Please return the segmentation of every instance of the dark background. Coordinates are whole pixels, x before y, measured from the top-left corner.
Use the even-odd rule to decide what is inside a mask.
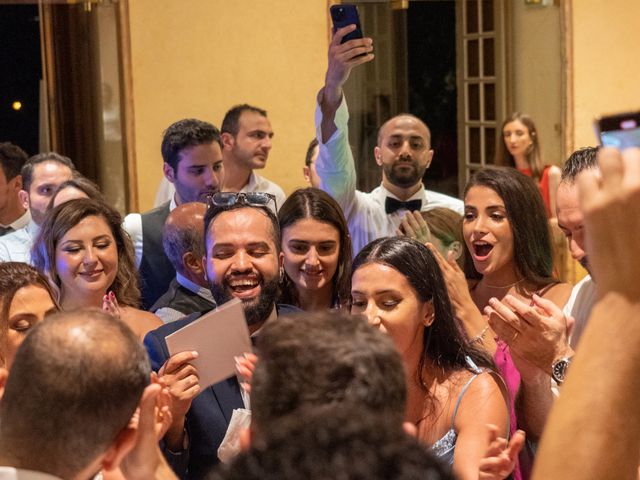
[[[0,141],[9,141],[18,145],[31,155],[39,152],[39,82],[42,77],[39,22],[37,5],[0,5],[0,86]],[[13,110],[12,105],[14,101],[21,101],[22,109],[18,111]]]

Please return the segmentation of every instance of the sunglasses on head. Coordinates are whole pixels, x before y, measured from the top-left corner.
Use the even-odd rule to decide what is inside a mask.
[[[209,206],[222,207],[228,207],[239,204],[254,206],[268,206],[272,200],[275,208],[277,208],[276,198],[273,194],[262,192],[217,192],[207,197]]]

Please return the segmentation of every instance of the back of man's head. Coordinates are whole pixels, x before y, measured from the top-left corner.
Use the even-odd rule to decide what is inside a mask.
[[[401,427],[390,418],[370,415],[366,410],[351,406],[336,405],[300,415],[295,415],[273,425],[273,430],[269,432],[267,442],[255,442],[249,450],[239,455],[230,466],[223,468],[209,480],[325,480],[329,479],[362,480],[452,480],[453,477],[425,446],[403,432]]]
[[[75,167],[71,159],[55,152],[45,152],[33,156],[29,158],[22,168],[21,172],[23,183],[23,189],[28,192],[32,183],[34,170],[37,165],[46,162],[54,162],[70,169],[74,177],[77,173]]]
[[[27,154],[19,147],[9,142],[2,142],[0,145],[0,166],[7,182],[8,182],[17,176],[21,174],[21,170],[28,158]]]
[[[404,372],[401,359],[392,342],[386,335],[368,325],[365,319],[344,314],[326,312],[322,313],[307,313],[280,318],[274,322],[267,322],[261,331],[258,341],[259,360],[252,381],[252,428],[254,435],[259,438],[262,432],[268,432],[281,418],[300,410],[326,406],[354,407],[372,416],[389,418],[400,427],[404,417],[406,394]]]
[[[573,152],[563,166],[561,174],[561,182],[565,182],[569,184],[575,183],[577,175],[586,170],[598,168],[597,154],[600,147],[583,147]]]
[[[192,256],[199,264],[205,253],[204,240],[204,219],[207,209],[206,205],[200,202],[191,202],[178,206],[172,210],[166,220],[163,231],[163,248],[169,260],[178,273],[185,275],[186,269],[184,262],[184,255],[190,252]]]
[[[139,402],[142,393],[149,380],[150,368],[145,350],[128,327],[123,322],[98,310],[78,310],[52,315],[34,327],[21,346],[15,358],[0,407],[0,464],[43,472],[67,479],[74,478],[108,449],[127,426]]]
[[[247,112],[255,113],[263,117],[267,117],[267,113],[266,110],[248,104],[234,105],[225,115],[221,127],[221,132],[230,134],[234,137],[238,134],[239,128],[239,121],[242,113]]]

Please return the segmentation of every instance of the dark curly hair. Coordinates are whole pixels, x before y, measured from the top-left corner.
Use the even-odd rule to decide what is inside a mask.
[[[174,171],[177,171],[178,164],[180,160],[180,153],[184,150],[188,148],[204,144],[210,144],[216,141],[222,149],[222,142],[220,132],[217,127],[208,122],[191,118],[186,118],[178,121],[169,126],[165,131],[161,145],[161,151],[164,162],[171,166]]]

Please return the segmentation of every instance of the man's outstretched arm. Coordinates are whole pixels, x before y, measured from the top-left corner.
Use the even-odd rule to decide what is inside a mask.
[[[373,46],[371,38],[355,39],[341,44],[343,37],[355,29],[355,25],[349,25],[336,31],[329,46],[328,61],[328,66],[325,78],[325,85],[320,91],[317,98],[322,114],[321,133],[321,143],[326,143],[337,130],[334,120],[336,112],[341,103],[343,95],[343,86],[347,80],[352,69],[357,66],[373,60]]]

